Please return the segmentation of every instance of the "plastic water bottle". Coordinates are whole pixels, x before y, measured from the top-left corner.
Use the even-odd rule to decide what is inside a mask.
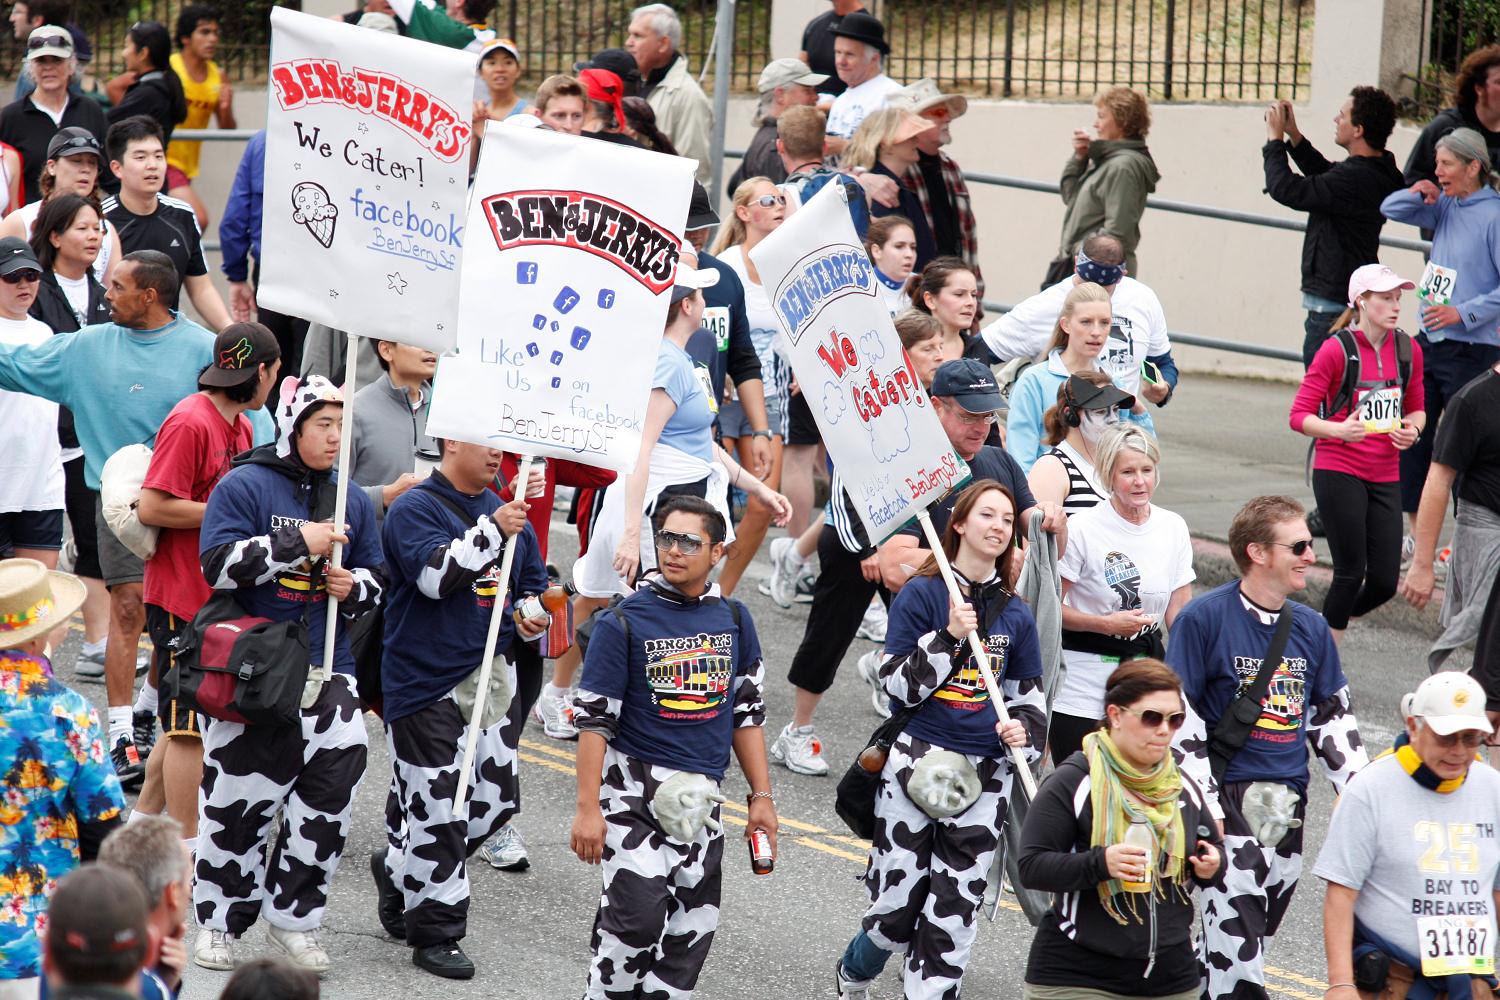
[[[1125,833],[1122,843],[1143,849],[1147,860],[1145,881],[1135,882],[1122,880],[1121,885],[1126,892],[1151,892],[1153,879],[1155,838],[1154,833],[1144,817],[1134,816],[1129,827]]]

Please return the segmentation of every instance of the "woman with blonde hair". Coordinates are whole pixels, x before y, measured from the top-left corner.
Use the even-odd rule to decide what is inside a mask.
[[[919,151],[916,144],[917,137],[939,126],[920,115],[900,108],[886,107],[867,116],[855,131],[840,159],[840,165],[844,170],[864,171],[888,177],[894,182],[899,193],[899,203],[893,207],[872,201],[869,208],[873,218],[901,214],[911,223],[916,237],[917,255],[914,269],[919,270],[938,256],[937,245],[917,195],[904,184],[902,180],[909,168],[919,163]]]
[[[1043,289],[1074,272],[1074,255],[1085,238],[1100,232],[1118,237],[1125,248],[1127,273],[1137,275],[1136,249],[1140,238],[1139,222],[1148,197],[1161,177],[1145,141],[1151,122],[1149,103],[1140,92],[1117,86],[1096,97],[1095,137],[1091,139],[1086,129],[1075,129],[1072,138],[1073,155],[1062,170],[1060,192],[1067,209],[1063,223],[1058,253],[1042,285]]]
[[[1018,379],[1010,394],[1006,448],[1027,473],[1046,450],[1041,443],[1044,413],[1055,401],[1059,387],[1072,373],[1101,369],[1100,356],[1108,341],[1112,320],[1111,297],[1104,288],[1091,282],[1081,282],[1067,294],[1044,360],[1026,369]],[[1145,423],[1144,405],[1135,401],[1129,418]]]
[[[731,213],[712,247],[711,254],[734,271],[744,289],[746,316],[750,337],[760,361],[768,428],[771,447],[771,465],[763,481],[773,490],[779,490],[791,368],[776,346],[779,327],[770,298],[748,253],[781,224],[786,215],[786,196],[766,177],[751,177],[742,182],[734,192]],[[719,579],[722,594],[730,595],[764,539],[770,517],[770,509],[754,496],[747,503],[733,542],[729,545]],[[717,416],[723,445],[743,463],[750,464],[752,439],[756,434],[737,398],[723,404]]]

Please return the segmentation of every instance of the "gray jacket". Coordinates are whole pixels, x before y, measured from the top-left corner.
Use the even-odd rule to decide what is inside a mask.
[[[426,433],[427,412],[432,392],[431,383],[423,383],[423,404],[413,411],[407,392],[394,386],[388,374],[382,372],[377,381],[357,390],[353,410],[350,481],[365,490],[375,507],[378,519],[382,519],[385,512],[382,489],[403,474],[415,471],[417,453],[422,452],[437,458],[436,442]]]
[[[344,385],[347,380],[344,372],[347,349],[347,333],[319,323],[311,323],[304,341],[301,369],[301,376],[323,375],[336,385]],[[377,341],[360,337],[356,347],[357,377],[356,392],[377,382],[383,375],[375,345]]]

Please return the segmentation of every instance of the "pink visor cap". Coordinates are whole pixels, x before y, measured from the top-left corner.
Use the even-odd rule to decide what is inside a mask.
[[[1372,263],[1357,268],[1350,276],[1348,288],[1348,307],[1353,308],[1361,295],[1367,292],[1381,292],[1399,289],[1406,290],[1414,289],[1415,285],[1412,281],[1402,278],[1386,265]]]

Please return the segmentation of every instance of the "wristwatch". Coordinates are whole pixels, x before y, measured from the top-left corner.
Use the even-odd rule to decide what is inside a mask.
[[[752,437],[771,439],[773,436],[772,432],[768,429],[752,430]]]

